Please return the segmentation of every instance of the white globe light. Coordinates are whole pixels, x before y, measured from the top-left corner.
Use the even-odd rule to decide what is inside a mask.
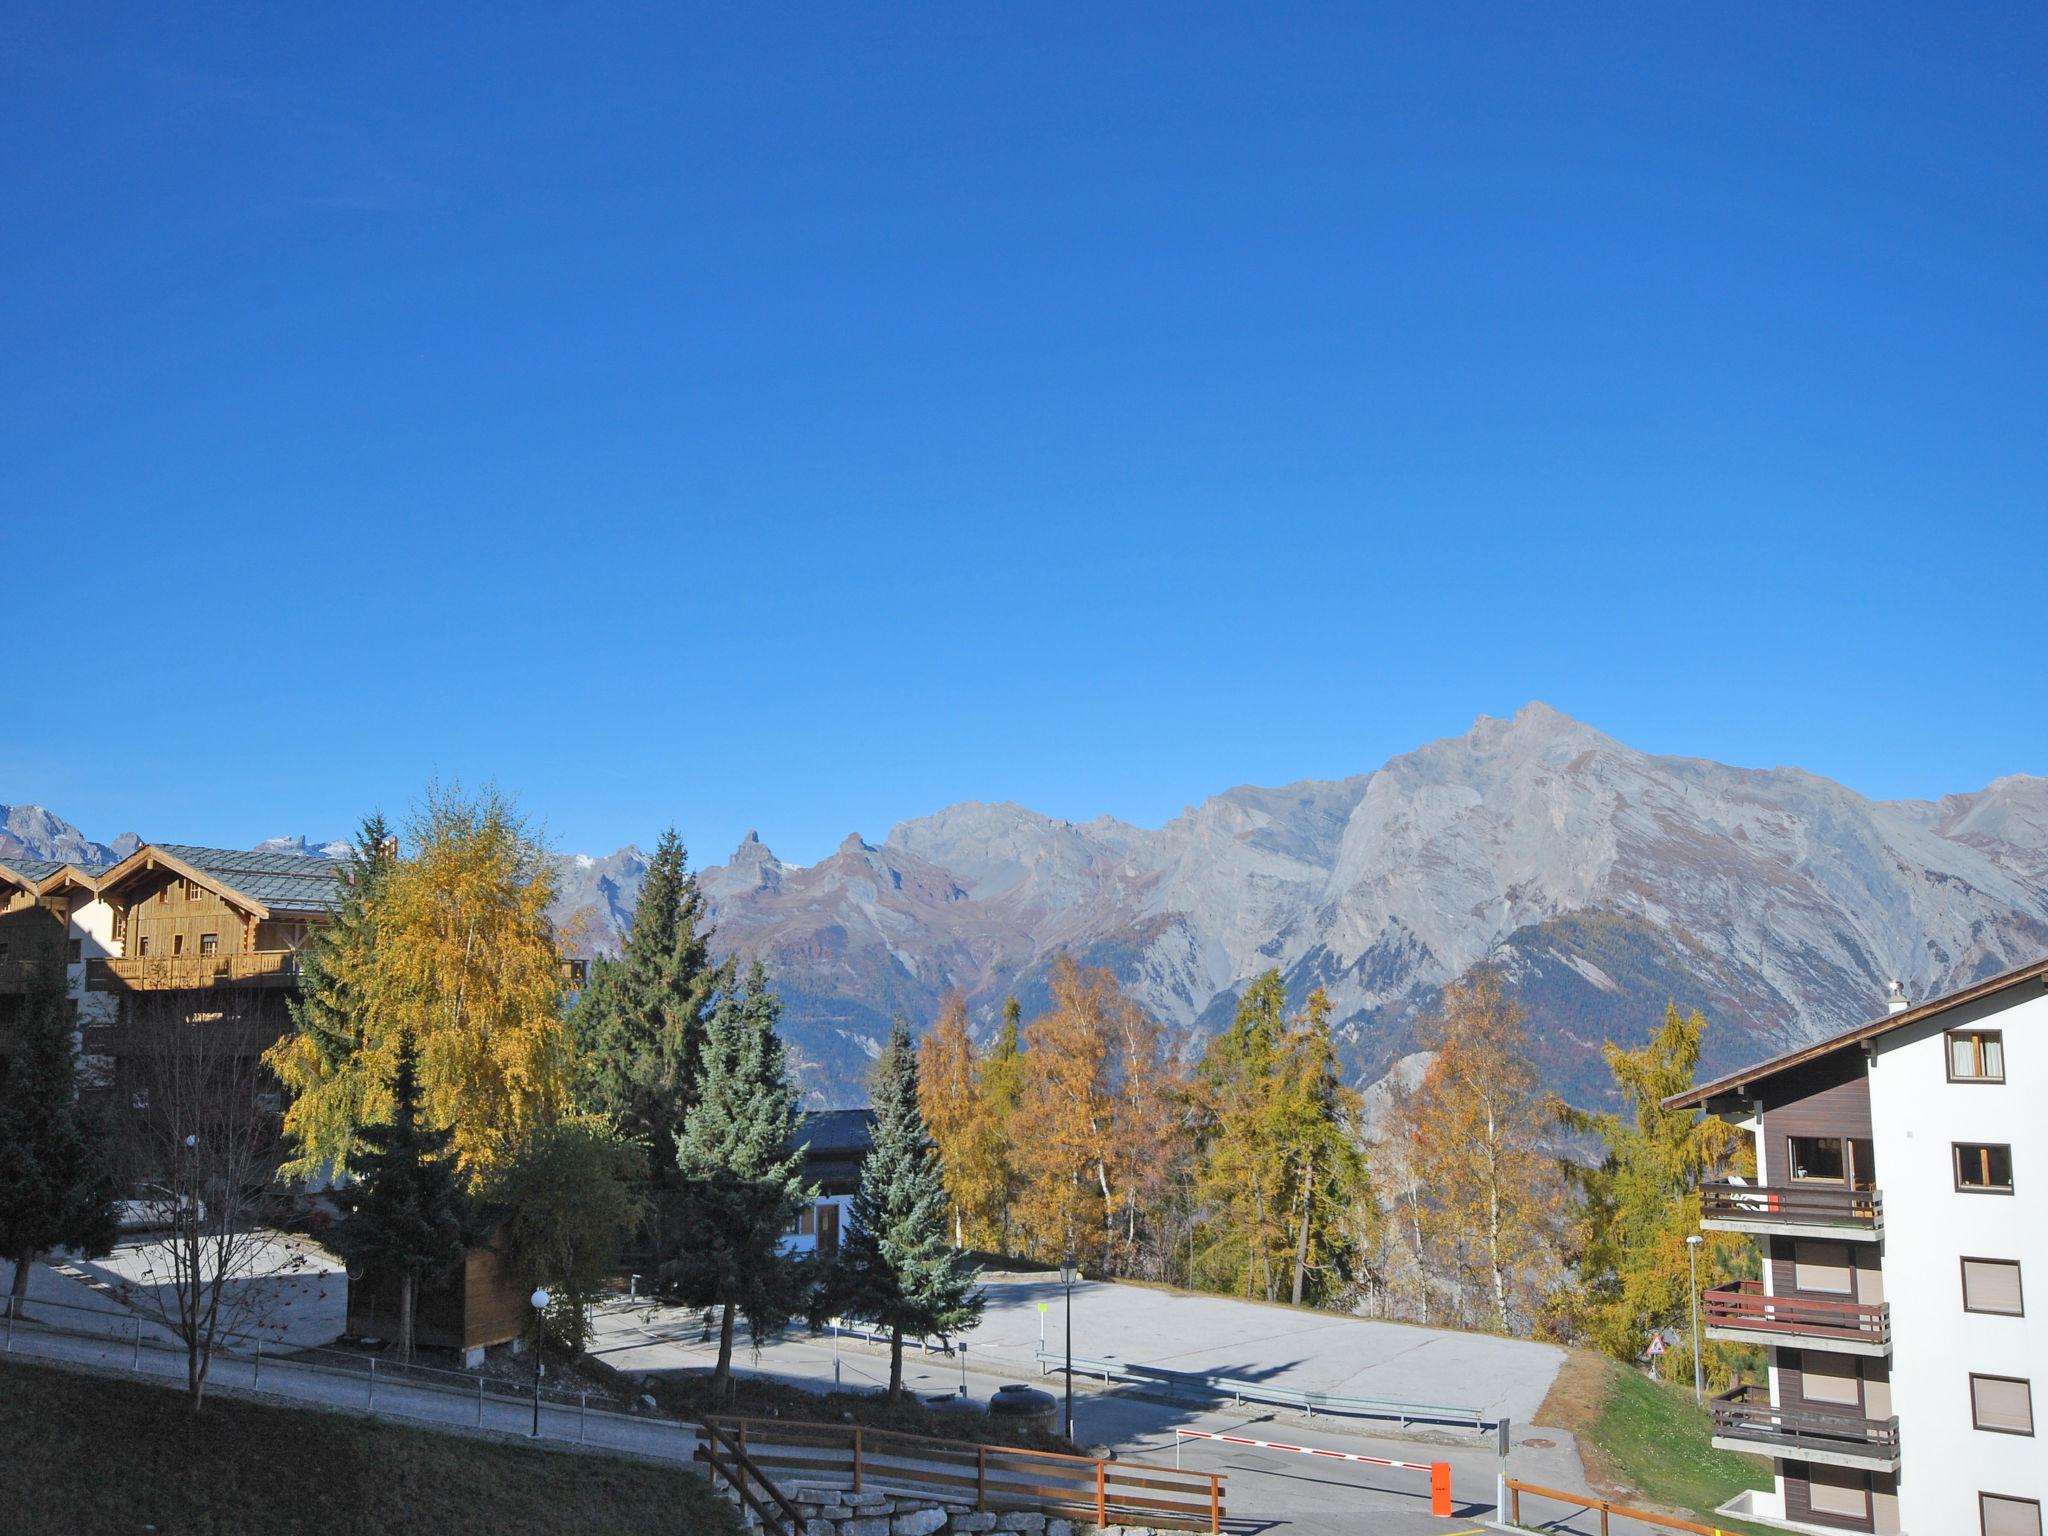
[[[543,1310],[550,1304],[551,1298],[550,1294],[545,1288],[536,1288],[530,1299],[533,1306],[536,1310]]]

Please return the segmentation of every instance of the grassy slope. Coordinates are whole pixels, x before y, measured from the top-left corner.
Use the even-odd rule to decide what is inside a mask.
[[[1709,1416],[1693,1404],[1690,1389],[1677,1389],[1652,1380],[1601,1355],[1575,1350],[1537,1420],[1571,1430],[1577,1437],[1590,1480],[1605,1497],[1687,1515],[1732,1531],[1762,1533],[1763,1528],[1727,1521],[1712,1510],[1743,1489],[1770,1487],[1770,1466],[1767,1460],[1712,1449]]]
[[[442,1536],[625,1536],[658,1532],[737,1536],[739,1527],[728,1507],[694,1471],[623,1459],[553,1451],[345,1415],[214,1396],[196,1418],[172,1389],[10,1361],[0,1364],[0,1531],[157,1532],[164,1536],[379,1536],[401,1531],[430,1531]]]

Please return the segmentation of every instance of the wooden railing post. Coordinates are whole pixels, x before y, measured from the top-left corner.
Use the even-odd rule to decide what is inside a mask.
[[[986,1510],[987,1490],[987,1446],[984,1444],[977,1447],[977,1487],[975,1508],[978,1513]]]
[[[1210,1495],[1211,1531],[1212,1536],[1219,1536],[1221,1515],[1220,1481],[1218,1475],[1209,1473]]]
[[[1601,1536],[1609,1536],[1609,1505],[1603,1500],[1599,1506]]]
[[[1521,1518],[1519,1505],[1520,1487],[1510,1482],[1511,1522],[1517,1525],[1521,1524]]]
[[[1098,1459],[1095,1466],[1096,1480],[1096,1511],[1098,1528],[1107,1524],[1106,1493],[1106,1470],[1104,1461]]]
[[[852,1491],[857,1494],[862,1491],[862,1429],[857,1425],[853,1431],[853,1472]]]

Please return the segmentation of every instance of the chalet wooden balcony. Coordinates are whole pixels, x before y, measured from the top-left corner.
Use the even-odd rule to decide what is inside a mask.
[[[1729,1342],[1769,1345],[1809,1345],[1843,1353],[1873,1356],[1888,1355],[1891,1345],[1888,1305],[1844,1299],[1764,1294],[1761,1281],[1746,1280],[1709,1289],[1701,1298],[1703,1323],[1708,1337]]]
[[[1878,1241],[1883,1235],[1882,1197],[1878,1189],[1822,1184],[1803,1184],[1779,1186],[1745,1185],[1721,1182],[1706,1184],[1702,1190],[1702,1227],[1711,1230],[1793,1236],[1817,1236],[1849,1241]]]
[[[263,951],[200,955],[131,957],[88,960],[86,989],[100,992],[193,990],[222,987],[290,988],[298,985],[298,951]]]
[[[1852,1410],[1826,1410],[1805,1406],[1781,1408],[1771,1404],[1767,1387],[1744,1383],[1710,1400],[1715,1448],[1880,1471],[1895,1471],[1899,1464],[1898,1417],[1881,1420],[1868,1419]]]

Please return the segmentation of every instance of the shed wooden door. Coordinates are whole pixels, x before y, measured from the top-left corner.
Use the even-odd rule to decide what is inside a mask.
[[[836,1253],[839,1243],[840,1207],[834,1202],[821,1202],[817,1207],[817,1249],[820,1255],[830,1255]]]

